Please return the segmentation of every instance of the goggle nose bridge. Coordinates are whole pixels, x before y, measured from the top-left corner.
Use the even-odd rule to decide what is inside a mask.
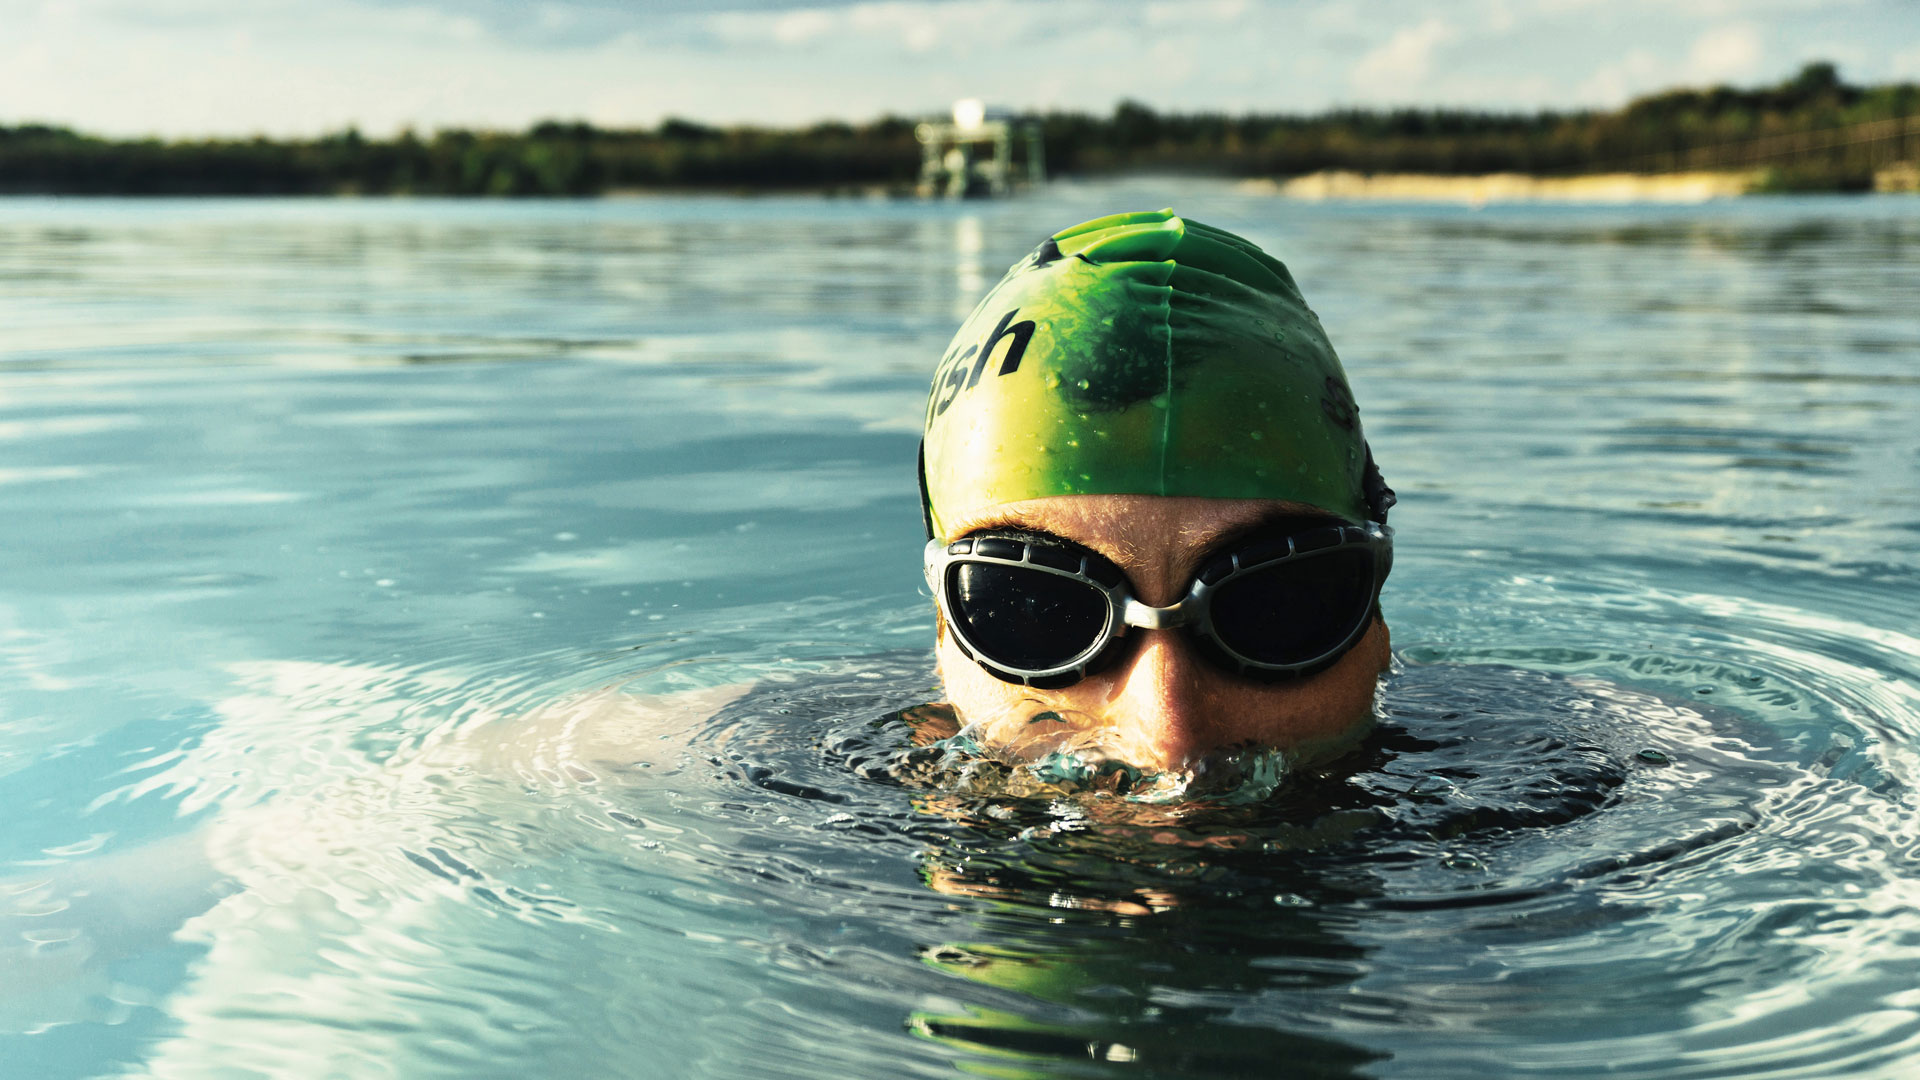
[[[1157,607],[1146,604],[1130,596],[1125,597],[1120,613],[1121,620],[1128,626],[1152,630],[1178,628],[1198,621],[1203,601],[1199,596],[1190,594],[1177,603],[1166,607]]]

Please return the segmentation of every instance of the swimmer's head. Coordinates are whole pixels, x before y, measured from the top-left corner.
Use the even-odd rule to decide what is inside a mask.
[[[939,660],[950,699],[974,742],[1004,746],[1026,742],[1070,716],[1075,736],[1146,770],[1183,768],[1227,747],[1278,748],[1300,757],[1342,743],[1370,722],[1375,679],[1388,663],[1387,633],[1375,603],[1391,557],[1386,515],[1394,499],[1373,465],[1348,383],[1326,334],[1284,266],[1247,240],[1165,211],[1108,216],[1056,233],[1014,266],[966,320],[936,370],[926,412],[921,466],[930,566],[943,608]],[[993,559],[1072,564],[1069,574],[1098,579],[1107,596],[1092,599],[1060,579],[995,582],[996,569],[949,570],[940,562],[951,543],[993,533],[1015,538],[993,546]],[[1227,600],[1198,599],[1202,580],[1277,552],[1313,555],[1288,563],[1294,587],[1240,592],[1240,626],[1225,626]],[[1055,644],[1083,636],[1105,651],[1053,658]],[[949,607],[971,603],[969,647]],[[1336,578],[1325,600],[1307,595]]]
[[[1013,267],[964,322],[936,371],[925,415],[923,476],[929,534],[943,536],[957,515],[976,506],[1058,495],[1127,494],[1280,500],[1315,508],[1351,522],[1383,521],[1393,498],[1372,467],[1353,396],[1334,350],[1284,265],[1241,237],[1161,210],[1101,217],[1055,234]]]

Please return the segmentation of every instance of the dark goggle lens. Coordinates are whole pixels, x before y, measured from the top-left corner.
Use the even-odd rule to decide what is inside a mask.
[[[1373,554],[1363,549],[1347,549],[1281,562],[1240,575],[1225,583],[1212,599],[1211,611],[1214,633],[1224,645],[1248,659],[1264,664],[1281,665],[1303,664],[1323,657],[1344,643],[1371,611]]]
[[[1007,667],[1035,671],[1061,667],[1085,653],[1099,638],[1108,623],[1109,605],[1105,595],[1089,583],[1025,567],[963,561],[949,569],[948,604],[958,631],[983,657]]]

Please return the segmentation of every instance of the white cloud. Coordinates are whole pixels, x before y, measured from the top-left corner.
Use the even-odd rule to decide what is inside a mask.
[[[1006,49],[1008,53],[1023,53],[1072,30],[1077,22],[1098,21],[1098,10],[1078,2],[1044,7],[1001,0],[969,0],[953,3],[930,3],[925,0],[883,0],[879,2],[854,4],[846,10],[849,28],[868,37],[877,46],[901,48],[911,55],[931,54],[957,59],[983,50]]]
[[[478,39],[484,35],[485,31],[483,26],[476,20],[470,17],[459,16],[451,19],[446,24],[448,33],[457,40],[470,42]]]
[[[1890,62],[1891,73],[1894,77],[1907,80],[1920,79],[1920,43],[1913,47],[1894,54]]]
[[[1511,31],[1519,24],[1519,20],[1511,5],[1504,0],[1491,0],[1484,8],[1484,25],[1488,31],[1498,34],[1505,34]]]
[[[1763,48],[1759,30],[1750,23],[1736,23],[1715,28],[1704,33],[1695,41],[1689,53],[1685,68],[1687,81],[1700,84],[1716,84],[1748,79],[1759,73]]]
[[[1235,24],[1245,19],[1249,11],[1249,0],[1179,0],[1179,2],[1157,2],[1147,4],[1141,11],[1141,19],[1147,27],[1183,28],[1199,23],[1216,23]]]
[[[968,26],[964,21],[956,25],[944,25],[941,13],[922,4],[879,3],[858,5],[849,10],[848,19],[851,28],[877,42],[896,45],[913,54],[928,52],[945,41],[951,46],[960,46],[973,36],[969,31],[984,28]]]
[[[704,23],[715,38],[733,45],[771,44],[788,47],[807,45],[831,37],[840,48],[854,50],[902,50],[911,55],[937,50],[954,55],[987,44],[1013,44],[1016,49],[1031,39],[1021,37],[1038,18],[1070,29],[1073,15],[1097,19],[1098,14],[1077,3],[1036,10],[1004,0],[971,0],[955,3],[933,3],[926,0],[879,0],[871,2],[783,11],[724,11],[705,16]]]
[[[1388,41],[1360,58],[1351,71],[1350,83],[1366,97],[1377,99],[1382,96],[1415,91],[1429,75],[1434,50],[1454,36],[1454,29],[1440,18],[1430,18],[1417,25],[1400,29]]]
[[[817,9],[805,9],[779,15],[772,20],[771,33],[774,40],[784,45],[803,44],[833,31],[839,21],[834,13]]]
[[[1619,105],[1656,84],[1670,68],[1648,49],[1636,47],[1619,59],[1601,66],[1575,88],[1574,95],[1580,102],[1602,106]]]

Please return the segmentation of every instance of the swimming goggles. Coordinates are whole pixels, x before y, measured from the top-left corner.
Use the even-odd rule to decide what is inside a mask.
[[[1137,601],[1125,576],[1111,560],[1081,545],[1044,533],[990,529],[945,545],[936,538],[924,548],[924,570],[955,643],[967,657],[1003,681],[1050,689],[1069,686],[1117,661],[1131,643],[1128,629],[1183,629],[1202,655],[1227,672],[1266,682],[1303,677],[1330,667],[1364,636],[1392,562],[1392,529],[1372,523],[1318,526],[1279,537],[1256,538],[1223,550],[1202,563],[1183,600],[1164,608]]]

